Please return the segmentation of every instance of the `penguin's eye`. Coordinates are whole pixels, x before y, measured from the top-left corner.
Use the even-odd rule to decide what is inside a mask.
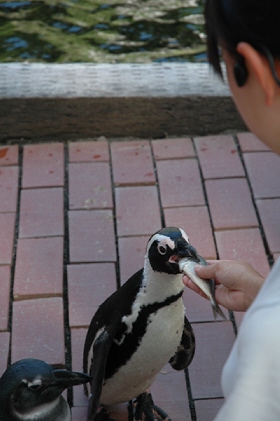
[[[160,244],[158,246],[158,251],[161,255],[165,255],[167,252],[167,246]]]
[[[39,390],[42,386],[42,382],[40,380],[36,380],[35,382],[28,384],[28,388],[33,391],[35,391]]]

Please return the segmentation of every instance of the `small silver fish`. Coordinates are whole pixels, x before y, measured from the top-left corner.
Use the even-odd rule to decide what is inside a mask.
[[[178,262],[180,270],[185,274],[192,280],[194,284],[198,286],[201,290],[209,299],[211,303],[212,309],[215,320],[219,314],[223,319],[227,319],[226,318],[222,310],[219,305],[216,301],[215,296],[215,284],[214,280],[206,280],[199,277],[195,272],[194,267],[198,264],[205,265],[209,264],[202,257],[198,255],[199,259],[199,263],[191,258],[183,258]]]

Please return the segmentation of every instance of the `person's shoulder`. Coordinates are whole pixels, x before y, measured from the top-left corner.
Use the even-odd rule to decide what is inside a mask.
[[[271,347],[278,347],[280,350],[280,258],[274,265],[263,287],[252,305],[247,312],[243,320],[238,336],[239,343],[246,344],[246,347],[251,349],[256,345],[260,350],[266,348],[268,343]]]

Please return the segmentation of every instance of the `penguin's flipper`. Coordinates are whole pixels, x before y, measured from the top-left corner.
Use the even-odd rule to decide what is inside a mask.
[[[195,352],[195,337],[191,325],[186,317],[184,317],[184,327],[180,344],[172,358],[168,361],[174,370],[182,370],[188,367],[192,360]]]
[[[151,394],[149,392],[145,392],[138,396],[134,403],[135,410],[134,415],[134,421],[172,421],[165,412],[154,404]]]
[[[91,368],[91,375],[92,379],[91,384],[91,396],[89,401],[88,412],[88,421],[93,421],[97,412],[99,406],[102,390],[105,372],[106,363],[108,355],[114,336],[108,327],[107,329],[102,330],[104,331],[96,338],[93,347],[93,357],[94,363]]]

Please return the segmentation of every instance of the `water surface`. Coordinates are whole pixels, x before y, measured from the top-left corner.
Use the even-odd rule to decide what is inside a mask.
[[[122,62],[139,63],[157,61],[206,61],[205,52],[205,38],[203,30],[203,8],[204,0],[74,0],[57,1],[53,0],[23,1],[0,1],[0,62],[24,61],[33,62],[73,62],[118,63]]]

